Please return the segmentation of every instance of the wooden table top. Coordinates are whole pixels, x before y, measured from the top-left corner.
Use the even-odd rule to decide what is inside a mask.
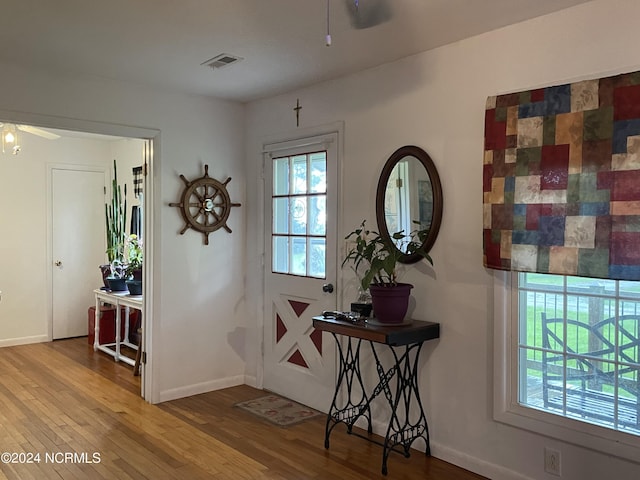
[[[363,321],[353,322],[346,320],[340,320],[333,318],[325,318],[322,316],[313,317],[313,327],[319,330],[366,340],[393,346],[399,346],[422,342],[428,340],[439,338],[440,334],[440,324],[438,323],[411,319],[404,324],[395,326],[393,325],[384,325]]]

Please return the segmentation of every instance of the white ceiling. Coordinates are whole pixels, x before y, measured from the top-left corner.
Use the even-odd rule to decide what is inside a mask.
[[[332,46],[325,46],[327,0],[13,0],[4,3],[0,17],[0,62],[9,63],[74,75],[103,77],[184,92],[220,97],[244,102],[280,93],[392,61],[487,31],[589,1],[585,0],[359,0],[361,15],[374,3],[387,2],[393,15],[390,20],[371,28],[357,29],[351,25],[346,6],[355,0],[330,0],[330,26]],[[244,60],[226,68],[213,70],[200,64],[221,53],[236,55]]]

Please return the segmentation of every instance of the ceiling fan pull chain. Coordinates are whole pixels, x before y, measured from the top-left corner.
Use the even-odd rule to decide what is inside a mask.
[[[325,38],[326,42],[325,41],[326,46],[331,46],[332,41],[330,33],[330,0],[327,0],[326,17],[327,33]]]

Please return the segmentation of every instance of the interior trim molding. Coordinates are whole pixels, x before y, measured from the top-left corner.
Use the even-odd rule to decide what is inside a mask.
[[[534,479],[493,463],[488,462],[454,449],[432,440],[430,443],[432,456],[465,469],[494,480],[534,480]]]
[[[42,343],[52,341],[48,335],[37,335],[35,336],[21,337],[9,339],[0,340],[0,348],[5,347],[16,346],[37,343]]]
[[[242,385],[245,383],[245,375],[238,375],[214,380],[161,391],[159,394],[159,403],[178,399],[222,389]]]
[[[52,115],[6,110],[0,110],[0,119],[8,122],[32,125],[38,127],[78,131],[89,133],[145,139],[154,137],[159,135],[160,131],[156,129],[134,126],[80,119]]]

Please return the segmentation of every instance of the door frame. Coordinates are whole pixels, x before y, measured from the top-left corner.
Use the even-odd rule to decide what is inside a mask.
[[[336,134],[337,175],[336,184],[337,200],[336,237],[336,258],[339,265],[342,242],[340,236],[343,231],[343,215],[342,211],[343,199],[343,187],[342,182],[343,174],[344,122],[341,121],[314,127],[300,128],[265,137],[261,140],[261,145],[258,182],[258,214],[264,219],[265,205],[266,182],[272,179],[265,179],[265,170],[266,154],[281,149],[289,149],[293,146],[304,146],[304,139],[332,134]],[[271,227],[264,221],[258,224],[259,251],[258,251],[261,267],[259,296],[256,307],[257,328],[260,333],[256,337],[257,344],[255,346],[257,352],[256,387],[262,389],[264,385],[264,339],[266,286],[264,281],[267,267],[266,262],[265,240],[266,230]],[[343,296],[342,287],[343,277],[341,269],[337,267],[335,283],[337,305],[343,305]],[[269,147],[274,145],[279,145],[275,150]]]
[[[159,403],[159,374],[157,362],[153,362],[154,326],[153,311],[160,311],[159,300],[154,294],[154,271],[159,272],[158,268],[154,269],[154,247],[160,236],[159,225],[154,222],[156,204],[161,205],[162,200],[154,187],[155,172],[159,171],[160,159],[161,131],[157,129],[78,119],[51,115],[5,110],[0,110],[0,117],[7,122],[32,125],[38,127],[60,129],[88,133],[142,139],[149,147],[145,154],[146,173],[143,177],[143,187],[145,194],[145,201],[143,207],[144,233],[144,265],[143,316],[145,320],[145,328],[143,332],[143,341],[146,363],[141,366],[141,397],[152,403]],[[46,268],[46,279],[49,293],[46,303],[47,312],[52,312],[52,270]],[[48,258],[51,254],[51,218],[47,214]],[[52,334],[49,326],[51,319],[48,319],[48,335]]]

